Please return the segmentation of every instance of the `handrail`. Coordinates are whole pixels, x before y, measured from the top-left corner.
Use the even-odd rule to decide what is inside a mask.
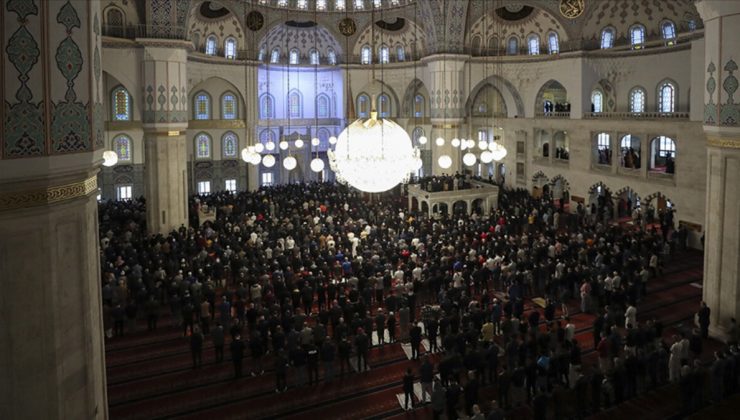
[[[671,112],[669,113],[663,112],[589,112],[584,114],[584,119],[626,119],[643,120],[666,119],[688,119],[690,115],[689,112]]]

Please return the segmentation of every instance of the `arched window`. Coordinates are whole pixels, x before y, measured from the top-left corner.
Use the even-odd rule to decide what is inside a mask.
[[[327,55],[328,63],[331,65],[336,65],[337,63],[337,58],[334,49],[330,48],[327,51]]]
[[[270,94],[264,94],[260,101],[260,119],[270,119],[274,118],[274,100]]]
[[[630,36],[631,44],[633,49],[638,49],[642,48],[645,41],[645,28],[642,24],[638,24],[630,27]]]
[[[415,144],[419,144],[418,142],[419,138],[420,138],[425,135],[424,129],[421,127],[417,127],[413,130],[412,135],[412,139],[414,143]]]
[[[361,64],[371,64],[372,62],[372,51],[370,47],[371,46],[366,45],[362,47],[361,52]]]
[[[318,50],[312,49],[309,53],[310,60],[310,64],[313,65],[319,65],[320,63],[320,58]]]
[[[299,9],[306,10],[308,7],[308,1],[306,0],[297,0],[296,5],[297,8]]]
[[[236,57],[237,43],[235,39],[230,37],[226,39],[224,46],[224,50],[225,58],[230,59],[235,59]]]
[[[664,113],[670,113],[675,112],[675,107],[676,89],[674,85],[670,82],[665,81],[659,86],[658,93],[658,111]]]
[[[610,135],[607,133],[599,133],[597,136],[597,144],[598,164],[607,165],[611,164],[611,148]]]
[[[676,37],[676,29],[674,23],[666,19],[661,25],[662,35],[664,40],[669,41],[668,45],[672,45],[674,43],[672,42]]]
[[[518,46],[518,38],[514,36],[513,36],[508,39],[507,46],[507,54],[510,55],[517,55],[519,47]]]
[[[644,89],[637,87],[630,90],[630,112],[637,113],[641,113],[645,112],[646,108],[646,94]]]
[[[397,61],[401,62],[405,61],[405,50],[403,46],[399,44],[399,45],[396,46],[396,51]]]
[[[124,33],[125,29],[125,21],[124,16],[122,11],[116,7],[110,7],[106,13],[106,21],[107,29],[105,35],[117,37],[122,37]]]
[[[126,135],[117,135],[113,140],[113,151],[117,154],[119,162],[130,162],[132,159],[132,140]]]
[[[614,28],[608,27],[601,30],[601,49],[608,49],[613,48],[614,44],[615,32]]]
[[[380,63],[384,64],[389,63],[389,48],[384,45],[380,47],[379,53],[379,57]]]
[[[357,113],[359,118],[365,118],[369,117],[370,107],[370,98],[365,94],[360,94],[357,99]]]
[[[281,55],[280,49],[276,47],[272,50],[271,55],[270,62],[274,64],[277,63],[279,63],[280,59],[280,53]]]
[[[275,136],[272,130],[266,129],[265,129],[260,132],[260,134],[259,138],[261,143],[265,144],[271,141],[274,141]]]
[[[696,31],[697,27],[696,22],[694,19],[690,19],[688,22],[688,29],[691,33],[692,32]]]
[[[207,159],[211,157],[211,138],[207,133],[201,133],[197,135],[195,140],[196,156],[197,159]]]
[[[363,10],[364,8],[364,0],[354,0],[354,6],[355,10]]]
[[[261,62],[264,61],[266,50],[264,46],[259,49],[257,57],[257,60]]]
[[[238,115],[237,101],[235,95],[227,91],[222,97],[222,101],[221,108],[222,114],[221,118],[225,120],[231,120],[236,119]]]
[[[316,0],[316,9],[319,11],[326,11],[327,7],[327,0]]]
[[[215,35],[210,35],[209,37],[208,35],[206,42],[205,53],[208,55],[216,55],[217,49],[217,39]]]
[[[594,90],[592,93],[591,97],[592,107],[592,112],[599,113],[603,112],[603,93],[599,90]]]
[[[559,39],[557,33],[551,31],[548,35],[548,41],[549,53],[552,54],[558,54],[559,52]]]
[[[424,117],[425,99],[423,95],[419,94],[418,93],[415,97],[414,102],[414,117],[415,117],[419,118]]]
[[[672,175],[675,171],[676,146],[674,140],[665,136],[660,136],[652,139],[650,148],[651,152],[650,169],[657,172],[664,172]]]
[[[540,40],[538,35],[534,34],[533,34],[529,36],[527,41],[528,45],[528,51],[529,55],[539,55],[539,48]]]
[[[481,45],[482,41],[480,36],[474,36],[471,42],[471,49],[473,54],[479,54],[480,52]]]
[[[289,64],[299,64],[299,53],[298,49],[294,49],[296,48],[290,50],[289,55]]]
[[[131,102],[130,95],[124,87],[120,86],[113,90],[112,95],[112,120],[117,121],[131,121]]]
[[[382,7],[382,1],[380,0],[373,0],[373,4],[374,8],[378,8]]]
[[[641,150],[640,139],[637,137],[629,134],[622,137],[620,141],[620,161],[622,167],[633,169],[639,169],[641,166]]]
[[[210,98],[208,94],[204,92],[200,92],[195,95],[194,102],[194,120],[207,120],[211,118],[210,115],[211,106],[210,105]]]
[[[488,41],[488,50],[490,51],[487,53],[493,55],[498,54],[499,45],[499,41],[497,37],[490,37]]]
[[[230,131],[225,133],[222,137],[222,153],[224,158],[236,158],[238,154],[238,138],[236,134]]]
[[[300,118],[302,110],[300,93],[294,91],[289,94],[288,99],[288,113],[290,118]]]
[[[330,104],[328,96],[322,94],[317,97],[317,106],[316,104],[317,112],[317,118],[330,118]]]
[[[390,99],[387,94],[380,94],[377,99],[378,103],[378,115],[382,118],[386,118],[391,116],[391,104]]]
[[[335,10],[340,11],[341,11],[345,10],[346,6],[346,0],[335,0],[334,5],[335,3]]]

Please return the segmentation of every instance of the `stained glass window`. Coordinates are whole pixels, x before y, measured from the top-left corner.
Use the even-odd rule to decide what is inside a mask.
[[[559,41],[557,33],[553,32],[552,32],[548,34],[548,39],[549,53],[551,54],[555,54],[559,53]]]
[[[235,59],[236,57],[236,48],[237,44],[235,39],[234,38],[230,38],[225,41],[225,46],[224,50],[225,54],[225,58],[230,59]]]
[[[509,55],[514,55],[518,54],[518,38],[517,38],[513,36],[508,40],[507,53]]]
[[[232,120],[237,118],[237,104],[235,95],[230,93],[225,93],[222,98],[222,119],[227,120]]]
[[[310,64],[313,65],[319,65],[320,63],[320,57],[318,51],[314,49],[312,49],[309,54],[310,60]]]
[[[274,64],[279,62],[280,58],[280,49],[278,48],[274,48],[271,53],[271,55],[270,62]]]
[[[367,118],[369,115],[369,105],[370,101],[368,95],[363,94],[358,96],[357,105],[357,109],[358,117],[363,118]]]
[[[330,48],[327,51],[328,63],[331,65],[336,65],[336,54],[334,50]]]
[[[118,160],[122,162],[130,162],[132,159],[132,153],[131,149],[132,141],[128,136],[124,135],[120,135],[115,137],[113,141],[113,149],[118,156]]]
[[[405,50],[403,46],[401,45],[397,45],[396,49],[397,55],[397,61],[401,62],[405,61]]]
[[[539,53],[539,44],[540,40],[538,36],[533,34],[534,35],[530,35],[528,39],[528,43],[529,55],[538,55]]]
[[[676,33],[675,26],[672,21],[667,21],[663,22],[662,27],[663,38],[667,40],[671,40],[675,38],[676,37]]]
[[[670,113],[675,111],[675,88],[673,84],[669,82],[665,82],[660,85],[658,95],[659,103],[659,107],[658,111],[665,113]]]
[[[317,116],[320,118],[329,118],[329,98],[325,95],[320,95],[317,100]]]
[[[645,30],[644,26],[640,25],[636,25],[630,28],[631,39],[631,43],[634,49],[638,49],[642,47],[645,41]]]
[[[361,63],[364,64],[371,64],[372,60],[372,51],[370,47],[371,46],[366,45],[362,47],[361,52]]]
[[[117,87],[119,88],[114,89],[112,97],[113,109],[113,117],[112,115],[114,121],[130,121],[131,119],[130,105],[131,105],[130,97],[126,89],[122,87]]]
[[[423,117],[424,115],[424,111],[425,101],[423,96],[421,95],[417,95],[415,96],[414,107],[414,116],[417,117]]]
[[[201,133],[196,136],[196,158],[201,159],[206,159],[211,157],[211,139],[209,135],[205,133]]]
[[[604,49],[609,49],[613,47],[614,41],[614,29],[612,28],[605,28],[602,30],[601,37],[601,48]]]
[[[269,119],[274,118],[274,103],[273,99],[270,95],[264,94],[261,100],[260,109],[260,115],[262,119]]]
[[[292,92],[289,96],[289,116],[292,118],[299,118],[301,115],[301,101],[300,94],[296,92]]]
[[[237,157],[238,145],[238,137],[232,132],[228,132],[223,135],[222,139],[223,155],[224,158],[233,158]]]
[[[600,90],[596,90],[592,92],[591,100],[592,102],[592,112],[599,113],[603,112],[603,95]]]
[[[388,63],[389,61],[389,49],[386,45],[380,47],[379,55],[380,63]]]
[[[641,88],[634,88],[630,93],[630,112],[636,113],[640,113],[645,112],[646,107],[645,98],[645,91]]]
[[[299,51],[296,49],[291,49],[289,55],[289,64],[299,64]]]
[[[390,101],[389,97],[385,94],[378,95],[378,115],[383,118],[390,117],[391,112]]]
[[[215,36],[212,35],[207,38],[205,52],[208,55],[214,55],[216,54],[217,44],[217,40]]]
[[[209,96],[205,93],[198,93],[195,97],[195,108],[194,106],[196,120],[205,120],[210,119],[210,100]]]

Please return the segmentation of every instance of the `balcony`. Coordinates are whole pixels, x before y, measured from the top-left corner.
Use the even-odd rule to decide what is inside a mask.
[[[121,26],[107,24],[102,26],[103,36],[128,39],[145,38],[183,40],[187,39],[188,32],[185,27],[168,26],[158,25],[145,25],[141,24]]]
[[[536,118],[562,119],[569,119],[571,114],[569,110],[565,112],[538,112],[535,114]]]
[[[659,112],[644,112],[640,113],[626,112],[590,112],[584,114],[584,119],[601,119],[624,120],[664,120],[668,119],[673,120],[689,120],[689,112],[673,112],[669,113]]]

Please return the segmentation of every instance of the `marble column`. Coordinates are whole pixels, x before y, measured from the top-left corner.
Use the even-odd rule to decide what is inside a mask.
[[[697,3],[697,8],[705,24],[705,82],[704,130],[707,137],[707,183],[703,298],[711,310],[710,333],[722,337],[731,318],[738,318],[740,314],[740,209],[740,126],[740,98],[734,97],[738,88],[738,65],[735,60],[740,59],[740,41],[737,37],[737,28],[740,23],[740,3],[716,0],[705,0]]]
[[[188,42],[173,40],[139,40],[144,47],[143,74],[144,106],[143,115],[145,162],[145,188],[147,227],[150,234],[166,234],[182,225],[188,226],[187,149],[188,145],[195,149],[194,141],[186,139],[189,115],[188,110],[187,69],[187,48],[192,45]]]
[[[0,68],[0,95],[5,103],[0,108],[0,291],[0,416],[4,419],[103,419],[108,417],[101,304],[101,289],[98,247],[97,175],[104,147],[100,10],[99,1],[77,0],[61,1],[5,0],[0,7],[0,42],[2,52]]]

